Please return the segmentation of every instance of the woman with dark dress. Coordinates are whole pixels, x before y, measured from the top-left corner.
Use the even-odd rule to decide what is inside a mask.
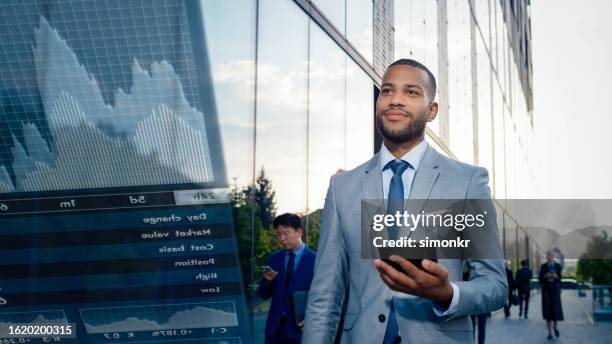
[[[541,287],[542,305],[542,310],[543,318],[547,321],[548,339],[552,339],[553,330],[556,337],[560,336],[557,326],[557,322],[564,320],[561,302],[561,265],[554,261],[554,256],[552,252],[547,252],[547,262],[541,266],[539,273],[539,282]]]

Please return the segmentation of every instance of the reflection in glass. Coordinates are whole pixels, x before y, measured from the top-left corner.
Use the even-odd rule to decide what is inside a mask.
[[[506,205],[504,204],[497,203],[500,201],[504,201],[502,200],[496,199],[494,203],[495,208],[496,212],[496,220],[498,228],[499,240],[500,238],[500,244],[503,244],[504,232],[504,211],[502,207]]]
[[[204,19],[205,29],[215,93],[215,100],[218,112],[228,179],[235,186],[242,186],[251,183],[253,167],[254,89],[255,68],[254,63],[255,33],[255,10],[254,2],[247,0],[242,0],[227,2],[206,0],[202,2],[202,12]]]
[[[312,0],[315,6],[321,10],[326,18],[328,18],[340,33],[345,34],[345,0]],[[282,11],[277,13],[283,13]]]
[[[425,35],[424,16],[425,0],[400,0],[394,2],[395,38],[395,54],[396,58],[412,58],[424,63],[425,51]]]
[[[507,51],[508,53],[507,44],[508,44],[507,39],[507,34],[505,26],[502,22],[499,29],[500,41],[500,46],[498,51],[499,55],[499,63],[497,73],[502,91],[506,99],[508,99],[506,83],[507,65]]]
[[[459,160],[469,163],[473,163],[473,128],[471,68],[470,20],[471,16],[468,2],[450,2],[448,6],[448,84],[449,110],[449,145]]]
[[[492,45],[491,49],[493,58],[493,67],[496,71],[499,67],[499,59],[501,40],[501,34],[500,29],[503,19],[501,16],[501,9],[498,1],[492,1],[491,4],[492,5],[491,10],[491,25]]]
[[[365,162],[373,155],[374,149],[373,145],[375,128],[374,117],[373,81],[347,56],[346,104],[346,169],[351,169]]]
[[[517,229],[518,239],[518,257],[517,257],[519,261],[528,258],[527,245],[527,238],[525,232],[520,228]]]
[[[406,58],[414,59],[422,63],[438,78],[438,48],[437,1],[423,0],[396,0],[394,3],[395,39],[394,44],[394,53],[395,59]],[[427,125],[436,135],[439,135],[439,121],[435,120]]]
[[[505,142],[504,117],[504,108],[500,90],[496,83],[493,83],[493,127],[494,149],[494,177],[493,186],[495,198],[502,199],[500,198],[505,198],[506,193],[505,192]]]
[[[371,64],[373,63],[373,2],[370,0],[347,0],[347,17],[346,21],[347,31],[346,35],[349,41],[367,61]]]
[[[504,235],[504,257],[507,259],[513,260],[517,258],[517,247],[516,243],[517,233],[517,228],[516,224],[509,216],[505,214],[504,217],[505,226]]]
[[[329,178],[337,171],[346,167],[345,143],[346,131],[345,86],[345,55],[335,44],[317,25],[311,24],[310,49],[309,89],[308,156],[308,210],[322,208],[329,183]]]
[[[425,34],[424,65],[425,64],[435,76],[439,81],[438,66],[438,20],[437,11],[438,5],[437,1],[425,1],[424,6],[424,19],[423,19]],[[434,132],[439,135],[439,126],[440,120],[434,120],[428,124],[429,128]]]
[[[477,81],[478,126],[478,164],[486,168],[491,174],[493,170],[493,148],[491,98],[491,79],[490,60],[480,37],[476,37]]]
[[[307,115],[306,102],[307,98],[308,48],[308,19],[294,3],[269,0],[260,0],[257,78],[256,164],[257,170],[264,169],[276,194],[277,213],[289,212],[303,212],[306,207],[306,153]]]
[[[484,40],[486,46],[490,48],[490,28],[491,18],[489,12],[490,0],[473,0],[472,2],[474,10],[476,17],[477,25],[481,33]]]
[[[519,154],[518,149],[518,137],[513,125],[512,119],[507,111],[504,113],[505,121],[505,130],[506,160],[506,198],[513,198],[519,196],[517,192],[518,182],[517,176],[518,172],[518,168],[521,164],[522,158]]]

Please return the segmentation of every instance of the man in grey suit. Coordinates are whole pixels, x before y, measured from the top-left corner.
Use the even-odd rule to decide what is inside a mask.
[[[352,170],[332,176],[325,202],[313,281],[309,293],[303,339],[304,343],[332,343],[338,330],[342,343],[464,343],[473,341],[472,326],[468,316],[490,312],[502,307],[508,294],[502,259],[472,259],[469,280],[462,281],[463,261],[459,259],[422,260],[421,270],[403,257],[391,256],[391,260],[400,266],[405,273],[399,272],[382,260],[362,259],[361,248],[361,200],[370,199],[404,200],[451,199],[484,199],[491,203],[487,170],[455,161],[440,154],[424,140],[426,123],[431,121],[437,116],[438,106],[434,99],[436,88],[435,78],[425,66],[414,60],[404,59],[395,62],[387,69],[376,105],[376,125],[384,139],[381,149],[371,160]],[[493,250],[501,253],[501,247],[496,239]],[[343,325],[338,329],[341,317]]]

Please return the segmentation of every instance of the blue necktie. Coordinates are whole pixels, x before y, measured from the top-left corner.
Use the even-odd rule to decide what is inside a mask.
[[[294,271],[295,253],[291,251],[289,253],[288,251],[289,257],[289,259],[287,265],[285,283],[285,287],[286,289],[289,285]]]
[[[395,215],[397,211],[402,212],[404,208],[404,187],[402,179],[402,173],[411,165],[403,160],[395,160],[388,163],[385,167],[385,169],[390,168],[393,172],[393,176],[390,183],[389,188],[387,214]],[[389,344],[401,342],[397,320],[395,314],[394,306],[392,300],[391,307],[384,339],[382,344]],[[396,240],[399,236],[399,228],[395,227],[387,228],[389,232],[389,239]]]
[[[395,215],[398,211],[401,213],[404,209],[404,187],[402,179],[402,175],[407,168],[411,165],[403,160],[395,160],[388,163],[385,168],[390,168],[393,173],[389,187],[388,199],[387,214]],[[389,230],[389,239],[396,240],[399,236],[399,229],[396,227],[392,227],[386,230]]]

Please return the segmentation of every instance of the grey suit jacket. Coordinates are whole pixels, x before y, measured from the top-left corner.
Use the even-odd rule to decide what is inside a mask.
[[[394,306],[403,343],[464,343],[473,341],[472,327],[468,315],[490,312],[502,307],[507,297],[507,284],[502,260],[471,260],[472,268],[469,281],[462,281],[463,260],[455,259],[442,259],[438,261],[449,270],[449,278],[459,289],[459,301],[455,313],[450,316],[439,317],[433,311],[433,303],[429,300],[394,292],[383,283],[371,259],[361,259],[360,204],[362,199],[383,199],[382,179],[379,164],[379,153],[370,160],[350,171],[332,176],[325,203],[315,266],[315,272],[308,298],[304,330],[303,343],[332,343],[338,330],[342,331],[341,343],[382,343],[392,302]],[[445,157],[428,145],[412,185],[409,199],[490,199],[487,169],[458,162]],[[338,329],[344,301],[347,305],[342,328]],[[344,300],[345,289],[349,288],[348,300]],[[498,240],[496,249],[501,250]]]

